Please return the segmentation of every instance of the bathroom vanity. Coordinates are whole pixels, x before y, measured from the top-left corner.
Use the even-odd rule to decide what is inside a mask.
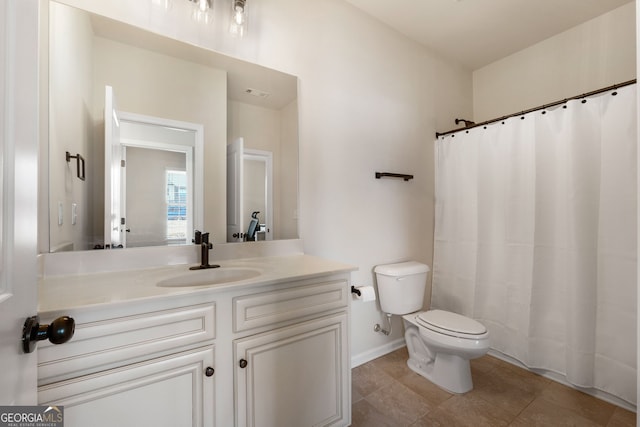
[[[38,395],[39,405],[64,405],[66,426],[241,426],[345,426],[350,424],[350,373],[349,330],[350,266],[306,255],[293,255],[222,261],[219,269],[189,271],[188,264],[93,274],[44,277],[39,284],[40,318],[44,323],[64,314],[75,318],[76,328],[73,339],[62,346],[40,342],[38,352]]]

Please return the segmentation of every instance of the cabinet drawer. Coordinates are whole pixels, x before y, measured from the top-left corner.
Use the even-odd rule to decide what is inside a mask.
[[[96,322],[82,323],[81,319],[76,319],[76,327],[74,337],[67,343],[58,346],[42,342],[38,350],[38,371],[39,385],[47,384],[52,382],[118,366],[125,361],[130,361],[156,353],[183,346],[201,343],[215,338],[215,304],[205,304],[203,305],[154,312],[133,316],[110,319]]]
[[[238,332],[269,325],[319,313],[329,310],[348,306],[347,293],[348,284],[346,280],[336,280],[309,285],[233,298],[234,332]]]

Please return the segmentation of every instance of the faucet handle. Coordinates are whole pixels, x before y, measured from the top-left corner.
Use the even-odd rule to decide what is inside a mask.
[[[197,230],[195,230],[194,233],[194,239],[192,239],[192,242],[196,244],[200,244],[204,241],[202,239],[202,235],[201,231]],[[208,233],[207,234],[208,236]]]

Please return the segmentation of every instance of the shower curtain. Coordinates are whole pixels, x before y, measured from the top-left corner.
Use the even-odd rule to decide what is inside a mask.
[[[637,197],[636,156],[637,131],[636,84],[581,100],[569,101],[564,105],[438,138],[436,145],[436,212],[432,307],[454,311],[480,320],[490,331],[491,348],[519,360],[528,367],[549,370],[566,376],[566,380],[578,386],[599,389],[636,405],[636,201]]]

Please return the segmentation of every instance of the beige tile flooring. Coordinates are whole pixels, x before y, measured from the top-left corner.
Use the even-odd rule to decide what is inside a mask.
[[[535,374],[488,355],[471,361],[474,389],[463,395],[455,395],[442,390],[408,368],[406,362],[408,356],[406,347],[352,369],[352,426],[374,427],[381,426],[445,427],[482,426],[581,426],[636,427],[636,414],[618,407]]]

